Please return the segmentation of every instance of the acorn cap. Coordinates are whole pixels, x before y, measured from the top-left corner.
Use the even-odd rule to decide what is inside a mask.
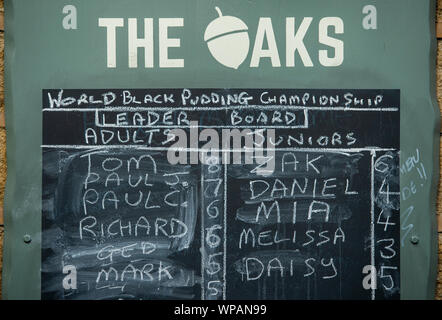
[[[207,27],[204,34],[204,41],[208,41],[216,37],[218,37],[228,33],[244,31],[248,30],[247,25],[243,21],[236,17],[230,16],[223,16],[221,12],[218,7],[214,8],[218,11],[219,17],[211,22]]]

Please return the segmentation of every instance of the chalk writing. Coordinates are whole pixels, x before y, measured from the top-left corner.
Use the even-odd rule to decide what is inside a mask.
[[[43,190],[42,297],[48,299],[352,299],[399,299],[399,259],[400,201],[409,198],[416,186],[399,189],[399,175],[416,169],[423,182],[427,177],[418,152],[399,166],[399,90],[192,89],[165,89],[43,90]],[[362,269],[374,265],[377,288],[364,289]],[[182,147],[177,146],[177,128],[185,132],[186,145]],[[209,138],[220,136],[215,148],[202,151]],[[245,153],[239,161],[229,161],[234,152]],[[175,152],[181,161],[170,163],[169,152]],[[241,133],[237,141],[233,129]],[[253,152],[257,146],[263,153]]]

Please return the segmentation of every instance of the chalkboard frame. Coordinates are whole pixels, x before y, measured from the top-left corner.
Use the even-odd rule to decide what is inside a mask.
[[[5,94],[8,159],[8,177],[5,200],[5,235],[3,281],[3,290],[5,299],[40,299],[40,268],[41,254],[39,249],[41,228],[38,210],[32,207],[39,207],[40,194],[33,195],[29,189],[20,187],[30,181],[41,181],[39,174],[24,177],[19,174],[23,164],[23,159],[27,157],[28,150],[35,150],[35,146],[27,143],[16,129],[23,125],[22,119],[26,119],[27,108],[15,90],[26,78],[26,70],[21,70],[19,66],[21,56],[17,57],[16,50],[23,52],[30,51],[30,42],[26,35],[25,27],[19,25],[27,20],[32,21],[34,14],[28,11],[38,12],[38,8],[23,1],[5,0],[6,45],[5,50],[5,78],[6,90]],[[436,43],[435,30],[435,0],[420,1],[420,7],[415,7],[414,1],[404,1],[390,9],[399,12],[405,8],[413,12],[413,18],[422,21],[421,26],[416,28],[414,35],[419,35],[423,40],[417,44],[417,48],[402,57],[396,56],[399,60],[412,57],[424,60],[425,69],[420,74],[416,71],[417,80],[413,81],[418,93],[426,95],[418,102],[426,107],[425,115],[421,115],[426,127],[423,131],[426,137],[432,137],[431,141],[419,141],[406,133],[415,115],[409,109],[400,115],[404,125],[401,128],[401,148],[405,157],[410,156],[416,145],[425,145],[426,168],[431,168],[431,180],[422,195],[417,198],[414,206],[421,208],[418,218],[411,215],[409,221],[413,228],[401,250],[401,298],[406,299],[433,299],[435,294],[437,263],[437,242],[436,203],[437,183],[439,175],[438,157],[439,153],[439,136],[440,118],[435,92]],[[41,124],[35,124],[25,133],[29,135],[41,129]],[[401,188],[410,183],[411,179],[407,177],[401,177]],[[401,205],[402,216],[410,206],[405,207]],[[36,69],[34,77],[39,77]],[[38,83],[38,79],[34,78],[34,83]],[[38,100],[35,94],[32,99]],[[79,84],[72,84],[75,88]],[[18,191],[25,191],[21,195]]]

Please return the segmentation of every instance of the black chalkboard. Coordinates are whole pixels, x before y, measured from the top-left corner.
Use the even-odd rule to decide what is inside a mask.
[[[52,89],[42,91],[43,114],[42,275],[42,299],[395,299],[399,299],[399,144],[400,90],[236,89],[136,89],[70,90]],[[214,148],[200,160],[197,153],[214,140],[200,136],[204,129],[209,137],[219,134],[218,149]],[[363,286],[368,276],[367,266],[378,275],[376,288]],[[177,148],[177,129],[185,135],[185,148]],[[242,136],[237,145],[226,135],[235,131]]]

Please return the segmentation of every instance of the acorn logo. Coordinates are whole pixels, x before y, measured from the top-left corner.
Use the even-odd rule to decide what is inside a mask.
[[[204,34],[204,40],[207,44],[210,52],[217,61],[223,65],[230,68],[237,69],[245,60],[248,54],[250,44],[247,25],[239,18],[231,16],[223,16],[221,11],[218,7],[214,7],[220,16],[212,21],[207,27]]]

